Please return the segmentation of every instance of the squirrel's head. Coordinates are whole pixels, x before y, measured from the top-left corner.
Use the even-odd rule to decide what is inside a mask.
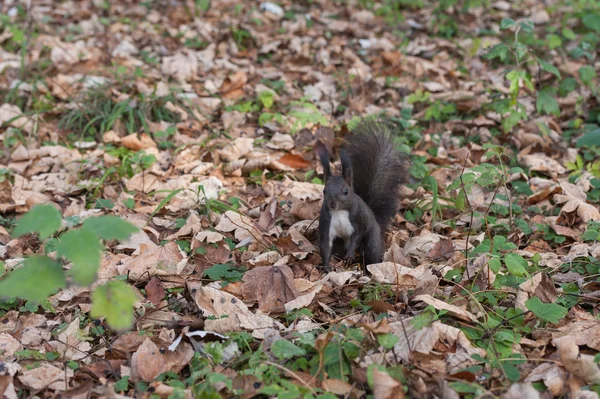
[[[330,211],[341,210],[347,210],[351,209],[354,202],[353,179],[353,174],[351,161],[347,154],[342,149],[340,152],[340,158],[342,166],[342,171],[341,175],[332,175],[329,162],[329,154],[323,145],[317,145],[316,150],[323,166],[325,182],[324,197],[324,204]]]

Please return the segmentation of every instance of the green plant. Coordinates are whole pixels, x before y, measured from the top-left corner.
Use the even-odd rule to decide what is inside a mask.
[[[23,299],[34,305],[45,301],[50,295],[67,286],[67,276],[77,285],[87,286],[95,282],[104,246],[100,241],[123,240],[139,229],[116,216],[110,215],[88,218],[78,228],[70,228],[57,236],[56,252],[57,261],[45,255],[35,255],[27,258],[21,266],[10,272],[0,280],[0,298],[6,300]],[[132,307],[138,296],[129,285],[122,281],[112,280],[96,288],[92,294],[92,317],[105,317],[109,325],[115,329],[125,329],[130,327],[134,321]],[[46,241],[58,232],[63,222],[60,213],[51,205],[37,205],[19,219],[12,233],[13,237],[20,237],[27,234],[36,233],[40,241]],[[71,267],[67,272],[63,271],[59,261],[62,257],[71,262]]]
[[[113,99],[110,88],[106,86],[96,86],[88,90],[84,91],[77,103],[77,107],[67,112],[60,117],[58,128],[72,133],[74,139],[79,139],[78,135],[85,138],[92,138],[101,139],[101,135],[121,124],[128,133],[134,133],[141,130],[150,133],[147,121],[157,122],[162,121],[174,123],[181,121],[179,114],[167,108],[166,104],[170,102],[179,102],[174,95],[170,95],[162,97],[138,95],[135,101],[131,99],[119,101]]]
[[[519,100],[523,86],[532,92],[536,91],[530,74],[526,66],[537,65],[540,71],[544,71],[553,75],[558,79],[562,78],[560,72],[554,65],[543,59],[535,56],[523,41],[527,41],[527,35],[534,35],[534,24],[528,19],[516,21],[506,17],[501,23],[501,29],[505,31],[510,29],[514,30],[511,43],[500,43],[491,48],[484,58],[491,60],[497,59],[503,63],[513,64],[515,69],[509,69],[505,76],[509,83],[509,98],[499,98],[491,103],[489,107],[504,116],[502,126],[505,132],[509,132],[519,123],[527,118],[525,107]],[[537,93],[536,107],[539,113],[545,113],[556,114],[560,112],[559,105],[555,98],[556,94],[556,89],[550,86],[544,86]],[[522,33],[526,36],[524,40]]]

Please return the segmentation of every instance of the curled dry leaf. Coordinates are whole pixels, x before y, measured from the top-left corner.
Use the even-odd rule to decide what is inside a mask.
[[[540,399],[540,393],[535,389],[531,383],[513,383],[510,387],[501,397],[503,399]]]
[[[554,283],[550,277],[547,273],[538,273],[531,278],[522,283],[519,287],[520,289],[529,294],[529,297],[536,297],[540,298],[543,302],[548,303],[552,303],[556,301],[557,297],[556,287],[555,289]]]
[[[276,132],[268,143],[266,144],[268,148],[279,150],[290,150],[294,148],[295,144],[293,139],[290,135],[286,134],[282,134],[278,132]]]
[[[332,393],[338,396],[342,396],[346,398],[354,398],[356,399],[364,397],[364,392],[354,387],[354,385],[344,381],[337,379],[329,378],[321,382],[321,387],[324,391]]]
[[[257,300],[259,304],[259,309],[264,312],[280,312],[284,310],[284,305],[288,302],[297,298],[299,294],[294,285],[293,272],[288,266],[263,266],[252,269],[244,274],[242,289],[246,300],[251,301]]]
[[[20,342],[11,335],[3,332],[0,336],[0,360],[4,361],[9,362],[13,361],[13,357],[16,352],[22,350],[23,348]]]
[[[248,78],[245,72],[239,69],[238,71],[228,77],[223,83],[220,89],[223,98],[232,99],[237,99],[243,96],[244,94],[243,88],[246,83]]]
[[[420,266],[416,268],[408,268],[392,262],[385,262],[377,264],[369,265],[366,267],[372,275],[372,278],[376,281],[387,284],[392,284],[403,290],[413,289],[416,288],[420,281],[426,280],[433,276],[430,268],[425,265]]]
[[[165,296],[165,291],[163,287],[162,282],[154,275],[150,280],[145,287],[146,294],[149,301],[157,307]]]
[[[134,133],[126,136],[121,139],[121,144],[126,148],[134,151],[138,151],[158,146],[156,144],[145,132],[138,136],[138,135]]]
[[[551,363],[543,363],[538,366],[525,378],[525,382],[531,382],[542,381],[552,395],[556,396],[560,396],[563,392],[567,375],[567,374],[559,365]]]
[[[372,372],[373,374],[373,391],[374,399],[404,399],[405,395],[402,384],[398,381],[393,378],[387,373],[374,368]]]
[[[249,238],[256,239],[261,237],[261,234],[254,224],[254,221],[248,217],[239,213],[232,211],[226,211],[221,217],[215,229],[219,231],[228,232],[234,231],[235,238],[239,241]]]
[[[583,222],[586,223],[589,221],[600,221],[600,212],[596,206],[587,203],[587,196],[579,186],[566,182],[561,182],[560,186],[563,190],[563,194],[557,194],[553,197],[557,203],[564,203],[561,213],[567,213],[576,212]]]
[[[565,169],[560,163],[546,155],[541,153],[535,153],[537,154],[519,155],[518,158],[519,162],[525,167],[529,168],[532,171],[542,172],[547,174],[553,177],[556,177],[565,173]]]
[[[581,353],[579,347],[570,336],[564,336],[553,340],[554,345],[558,348],[559,357],[563,365],[567,370],[583,380],[587,384],[596,384],[600,383],[600,370],[593,357],[595,356]]]
[[[471,313],[458,307],[434,298],[430,295],[424,294],[423,295],[419,295],[414,298],[414,301],[421,301],[439,310],[446,310],[451,315],[460,319],[464,321],[471,322],[477,322],[477,317]]]
[[[43,363],[38,367],[27,370],[21,373],[18,378],[21,383],[25,386],[37,390],[47,389],[63,391],[69,387],[65,382],[65,378],[68,380],[74,376],[73,370],[65,366],[65,370],[62,370],[48,363]]]
[[[445,238],[441,238],[429,251],[427,256],[430,260],[437,261],[449,260],[452,256],[454,251],[454,246],[451,240]]]
[[[238,331],[245,329],[252,331],[253,336],[260,339],[264,338],[264,333],[268,328],[284,329],[283,325],[270,317],[264,315],[259,309],[253,314],[249,309],[240,299],[219,289],[208,286],[203,286],[197,282],[188,282],[187,286],[192,294],[196,304],[205,316],[215,316],[215,320],[205,320],[205,330],[226,334],[232,331]],[[228,316],[225,318],[219,319],[222,316]]]
[[[184,253],[179,247],[176,242],[170,242],[162,246],[147,250],[138,256],[133,256],[127,259],[123,259],[117,269],[120,275],[128,275],[130,279],[141,281],[149,280],[150,276],[159,275],[163,276],[170,275],[180,275],[184,270],[187,264],[188,260]]]
[[[80,323],[80,318],[75,318],[64,331],[59,334],[57,340],[48,342],[53,347],[67,359],[72,360],[80,360],[87,357],[87,353],[91,348],[91,343],[83,340],[81,337],[89,333],[89,326],[82,332],[79,327]]]
[[[308,161],[307,161],[302,157],[296,154],[286,153],[277,161],[294,169],[303,169],[307,168],[312,164]]]
[[[232,141],[224,147],[217,152],[219,156],[223,161],[228,162],[232,162],[246,155],[252,151],[253,147],[254,139],[250,138],[243,137],[239,137]]]
[[[184,342],[179,345],[175,351],[170,351],[165,348],[160,348],[147,336],[145,340],[142,344],[132,356],[131,362],[132,366],[132,370],[135,376],[139,376],[144,381],[151,381],[159,375],[165,372],[170,371],[177,373],[186,366],[193,356],[194,351],[190,344]]]

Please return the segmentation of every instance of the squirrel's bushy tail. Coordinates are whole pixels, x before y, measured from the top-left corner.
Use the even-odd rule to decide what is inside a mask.
[[[379,118],[367,117],[358,124],[349,137],[345,148],[352,162],[354,190],[372,210],[382,231],[385,232],[397,209],[398,192],[400,185],[408,182],[409,172],[409,157],[397,150],[392,132],[393,126],[390,122]]]

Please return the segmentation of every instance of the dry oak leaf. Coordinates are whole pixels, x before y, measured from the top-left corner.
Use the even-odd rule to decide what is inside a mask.
[[[173,241],[161,246],[147,250],[138,256],[133,256],[127,259],[122,260],[121,265],[116,266],[120,275],[128,275],[130,279],[140,281],[147,281],[151,276],[158,275],[164,276],[171,275],[180,275],[184,270],[187,264],[188,259],[183,251],[179,247],[176,242]]]
[[[407,256],[412,256],[418,259],[425,259],[430,250],[434,247],[436,243],[445,238],[444,236],[432,233],[428,231],[423,230],[421,234],[418,236],[411,237],[406,243],[404,247],[404,254]]]
[[[194,235],[194,234],[198,233],[201,228],[201,220],[196,212],[190,212],[189,216],[186,221],[186,222],[177,232],[170,235],[163,240],[170,241],[176,239],[182,236]],[[172,226],[172,222],[169,225],[170,228]]]
[[[445,302],[432,297],[433,296],[425,294],[416,296],[413,300],[416,301],[420,301],[424,302],[429,305],[433,306],[435,309],[448,311],[449,314],[460,319],[464,321],[471,322],[477,322],[477,317],[470,312],[463,309],[457,306],[451,305]]]
[[[546,155],[540,153],[536,153],[536,154],[518,155],[518,160],[520,164],[528,168],[532,171],[544,172],[553,177],[564,174],[566,171],[564,167],[560,163]]]
[[[150,280],[145,287],[146,294],[149,301],[157,307],[165,296],[165,291],[163,287],[162,282],[154,275]]]
[[[264,332],[268,329],[284,330],[285,326],[258,310],[253,314],[249,309],[241,300],[234,296],[209,285],[204,287],[200,282],[187,282],[188,289],[192,293],[195,303],[205,316],[215,316],[214,320],[205,320],[205,330],[226,334],[232,331],[238,331],[245,329],[252,331],[253,338],[264,339]]]
[[[6,123],[11,126],[16,128],[25,130],[28,133],[32,133],[34,127],[34,123],[31,118],[23,114],[21,110],[18,106],[7,103],[0,105],[0,126]]]
[[[253,148],[254,138],[240,137],[232,141],[224,147],[216,152],[222,161],[223,160],[227,162],[232,162],[238,159],[251,152]]]
[[[233,211],[226,211],[221,217],[215,229],[224,232],[229,232],[236,231],[234,233],[236,240],[241,241],[248,238],[256,239],[262,236],[259,231],[255,226],[254,222],[251,218]]]
[[[5,375],[0,375],[0,396],[7,399],[18,399],[17,393],[16,393],[13,381],[13,376],[7,374]],[[1,66],[0,70],[2,70]]]
[[[14,353],[23,349],[21,343],[9,334],[3,332],[0,336],[0,361],[4,361],[9,362],[13,361]]]
[[[280,312],[284,310],[284,305],[289,302],[297,298],[299,294],[294,285],[293,271],[287,266],[269,266],[255,267],[244,274],[242,289],[244,297],[247,301],[258,301],[260,310],[264,312]]]
[[[553,396],[560,396],[563,392],[564,387],[567,375],[563,369],[556,364],[550,363],[542,363],[534,369],[531,372],[524,380],[526,382],[530,382],[543,381],[546,387]]]
[[[304,279],[296,279],[294,282],[295,286],[301,293],[301,295],[285,304],[285,310],[289,312],[295,309],[300,309],[309,306],[313,301],[316,295],[321,292],[324,286],[328,279],[326,276],[325,278],[315,282],[314,283]]]
[[[557,194],[553,197],[557,203],[564,203],[564,205],[560,212],[570,213],[577,211],[578,215],[585,224],[590,220],[595,221],[600,221],[600,211],[594,206],[587,203],[587,197],[584,191],[579,187],[573,184],[566,182],[561,182],[560,185],[563,191],[563,194]]]
[[[510,387],[501,397],[501,399],[540,399],[540,393],[535,389],[531,383],[513,383]]]
[[[529,297],[537,297],[545,303],[553,303],[557,298],[557,294],[556,289],[552,280],[548,274],[544,272],[545,273],[539,273],[522,283],[519,287],[519,289],[529,294]]]
[[[163,75],[172,76],[180,82],[184,82],[187,80],[196,76],[198,69],[198,60],[195,54],[189,51],[184,52],[178,52],[172,56],[164,57],[161,66],[161,71]]]
[[[139,137],[136,133],[133,133],[127,136],[126,136],[121,139],[121,144],[126,148],[131,150],[136,151],[147,149],[153,147],[157,147],[156,143],[146,133],[142,133]]]
[[[564,367],[571,373],[580,378],[588,384],[596,384],[600,383],[600,369],[594,360],[594,356],[586,354],[580,352],[579,347],[574,341],[571,336],[567,335],[562,337],[553,339],[553,344],[557,347],[560,359]]]
[[[177,373],[188,364],[194,355],[194,351],[191,345],[185,342],[181,343],[174,352],[166,349],[162,350],[147,336],[146,339],[133,355],[131,360],[132,370],[135,376],[139,376],[145,381],[149,382],[162,373],[169,371]]]
[[[316,184],[312,183],[304,182],[293,181],[286,177],[282,183],[284,188],[282,191],[282,196],[287,196],[289,195],[295,198],[302,200],[308,200],[310,201],[322,199],[324,186],[321,184]]]
[[[553,334],[553,338],[557,339],[563,336],[568,336],[572,342],[578,345],[585,345],[600,352],[600,323],[594,319],[590,321],[579,321],[571,323],[559,328],[559,332]]]
[[[435,244],[428,252],[427,256],[430,260],[437,261],[447,260],[451,258],[454,252],[454,246],[451,240],[443,238]]]
[[[402,384],[398,381],[393,378],[387,373],[374,368],[372,376],[373,376],[373,391],[374,399],[404,399],[405,395]]]
[[[269,148],[276,150],[289,150],[293,149],[295,145],[294,140],[290,135],[276,132],[271,139],[266,145]]]
[[[338,396],[342,396],[346,398],[352,398],[356,399],[364,397],[365,392],[356,388],[351,384],[347,382],[337,379],[330,378],[322,381],[321,383],[321,387],[324,391],[332,393]]]
[[[243,70],[239,70],[232,75],[231,75],[225,80],[221,86],[220,91],[223,98],[230,99],[237,99],[243,96],[244,94],[243,88],[246,83],[248,79],[246,74]]]
[[[302,157],[296,154],[286,153],[280,158],[279,158],[278,162],[294,169],[302,169],[307,168],[312,164],[308,161],[307,161]]]
[[[67,387],[65,383],[65,377],[67,380],[73,377],[74,373],[69,367],[64,370],[62,370],[48,363],[42,363],[39,367],[25,371],[18,377],[22,384],[35,390],[50,389],[63,391]]]
[[[391,262],[383,262],[376,264],[368,265],[367,268],[372,275],[373,280],[381,283],[397,285],[400,289],[404,289],[406,290],[415,288],[418,285],[419,281],[427,279],[433,276],[430,268],[426,265],[422,265],[416,268],[410,268]]]
[[[89,342],[81,340],[82,336],[87,335],[89,327],[82,331],[79,327],[80,321],[77,316],[69,325],[65,330],[60,333],[57,340],[48,343],[55,348],[57,352],[61,353],[66,359],[77,361],[88,357],[88,352],[91,348],[91,344]]]

